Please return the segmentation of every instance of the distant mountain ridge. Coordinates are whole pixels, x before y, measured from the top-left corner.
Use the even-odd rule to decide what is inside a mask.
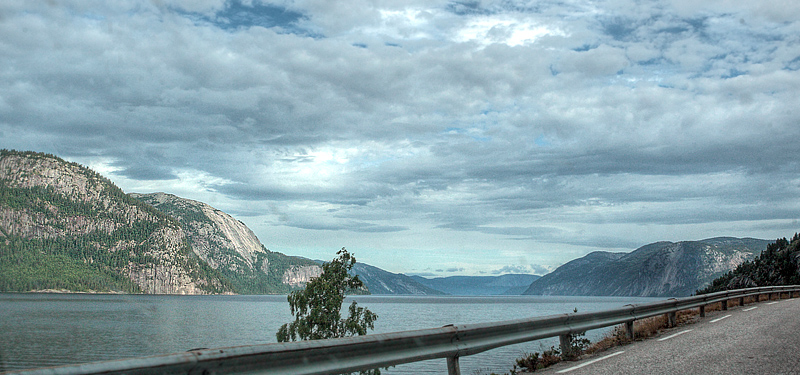
[[[464,296],[477,295],[520,295],[534,281],[541,276],[525,274],[509,274],[497,276],[455,276],[432,278],[431,279],[418,276],[411,276],[411,278],[421,284],[436,290],[452,295],[460,295]]]
[[[760,239],[721,237],[697,241],[667,242],[656,242],[642,247],[629,253],[594,252],[565,264],[548,274],[533,282],[524,294],[531,295],[617,296],[673,297],[690,295],[716,278],[746,261],[750,260],[765,249],[769,241]]]
[[[418,282],[413,278],[403,274],[392,273],[370,265],[362,263],[356,263],[350,273],[357,274],[368,288],[371,294],[380,295],[443,295],[445,293],[429,287]]]
[[[88,168],[42,153],[0,150],[0,291],[25,291],[40,290],[171,294],[266,293],[285,293],[299,287],[320,273],[320,267],[313,261],[269,251],[243,223],[207,204],[163,193],[127,195],[106,178]],[[474,295],[525,294],[647,296],[686,296],[763,251],[770,241],[747,238],[712,238],[703,241],[659,242],[644,246],[630,253],[594,252],[568,263],[539,279],[533,275],[511,275],[476,277],[460,276],[431,279],[392,273],[357,262],[355,270],[375,294],[433,294]],[[773,278],[775,271],[759,271],[754,274],[738,274],[731,283],[747,283]],[[800,262],[796,244],[788,251],[775,251],[782,263]]]

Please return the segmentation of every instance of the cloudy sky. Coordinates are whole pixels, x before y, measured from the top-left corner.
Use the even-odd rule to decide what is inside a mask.
[[[265,0],[39,1],[19,0],[0,3],[0,148],[47,152],[90,167],[108,177],[127,192],[166,192],[208,203],[247,223],[270,250],[327,260],[345,246],[361,261],[395,272],[436,276],[496,274],[511,272],[542,273],[594,250],[629,251],[651,242],[693,240],[719,236],[774,238],[790,236],[800,229],[800,1],[630,0],[447,1],[431,0]]]

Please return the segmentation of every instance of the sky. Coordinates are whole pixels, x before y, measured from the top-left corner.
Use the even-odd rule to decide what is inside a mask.
[[[800,1],[601,0],[593,1],[286,0],[10,1],[0,3],[0,148],[46,152],[89,167],[111,179],[126,192],[165,192],[211,204],[247,224],[269,250],[316,259],[330,259],[344,246],[360,261],[393,272],[429,276],[547,273],[562,264],[596,250],[627,252],[652,242],[694,240],[722,236],[774,239],[796,233],[800,212]]]

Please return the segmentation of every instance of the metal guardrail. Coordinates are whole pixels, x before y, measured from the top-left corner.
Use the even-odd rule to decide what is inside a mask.
[[[585,312],[479,324],[453,325],[437,328],[333,339],[197,350],[182,353],[8,372],[2,374],[29,375],[128,374],[230,374],[243,373],[308,375],[319,374],[337,374],[433,359],[447,358],[448,374],[460,374],[458,358],[513,344],[559,336],[563,348],[570,335],[593,329],[625,324],[632,338],[633,321],[666,314],[673,325],[676,311],[699,308],[702,317],[706,305],[721,302],[723,309],[727,309],[727,301],[738,298],[742,304],[744,297],[789,293],[789,298],[800,291],[800,286],[782,286],[743,289],[682,298],[675,298],[651,303],[627,305],[620,308],[596,312]]]

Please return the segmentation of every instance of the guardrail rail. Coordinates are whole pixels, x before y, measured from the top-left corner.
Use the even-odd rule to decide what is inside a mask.
[[[629,338],[634,338],[633,321],[660,315],[667,315],[670,325],[674,325],[677,311],[699,308],[701,316],[705,316],[705,306],[720,302],[724,311],[728,308],[728,300],[737,299],[742,306],[746,297],[766,295],[791,298],[800,293],[800,285],[741,289],[640,304],[633,304],[605,311],[565,314],[480,324],[450,325],[438,328],[368,335],[334,339],[195,350],[181,353],[7,372],[8,375],[159,374],[229,374],[244,373],[308,375],[319,374],[337,374],[390,366],[432,359],[447,359],[448,374],[460,375],[459,358],[504,346],[559,336],[563,354],[568,352],[570,336],[594,329],[625,324]]]

